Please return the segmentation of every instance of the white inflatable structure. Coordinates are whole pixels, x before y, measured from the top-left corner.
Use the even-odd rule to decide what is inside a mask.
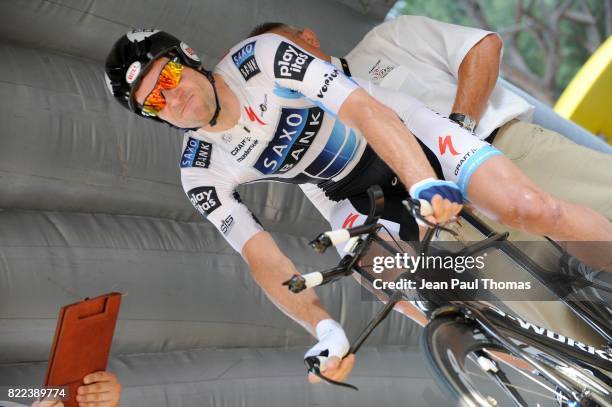
[[[103,61],[114,40],[131,27],[158,27],[190,42],[210,68],[232,44],[244,37],[254,25],[267,21],[282,21],[315,29],[332,54],[342,55],[382,18],[391,4],[384,0],[373,2],[369,15],[351,1],[202,0],[118,0],[58,1],[4,0],[0,3],[1,26],[0,103],[0,386],[29,387],[41,385],[60,306],[115,290],[125,294],[114,340],[109,370],[117,373],[124,387],[122,406],[305,406],[440,405],[444,403],[417,350],[419,327],[396,314],[387,320],[362,349],[351,381],[362,389],[359,393],[306,382],[302,354],[314,341],[303,329],[278,311],[253,281],[244,262],[189,204],[180,187],[178,162],[181,136],[177,131],[132,115],[112,100],[103,83]],[[337,262],[336,254],[314,255],[305,243],[328,226],[295,186],[267,184],[240,189],[241,196],[304,273]],[[333,316],[343,324],[350,338],[354,338],[381,305],[364,299],[358,284],[351,280],[321,289],[319,293]]]

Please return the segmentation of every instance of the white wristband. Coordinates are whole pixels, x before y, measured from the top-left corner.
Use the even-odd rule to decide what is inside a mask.
[[[410,196],[414,198],[417,198],[416,194],[421,187],[432,182],[434,182],[439,181],[433,178],[426,178],[414,184],[410,187],[409,192]]]
[[[343,331],[342,327],[339,323],[332,319],[321,320],[317,325],[316,328],[317,339],[320,340],[328,334],[333,331],[338,330]]]
[[[331,319],[326,319],[319,322],[316,327],[316,335],[319,342],[316,344],[306,352],[305,357],[317,356],[321,358],[321,353],[327,351],[328,358],[334,356],[340,358],[344,357],[349,350],[350,344],[342,327],[335,321]],[[322,364],[321,372],[324,369]]]

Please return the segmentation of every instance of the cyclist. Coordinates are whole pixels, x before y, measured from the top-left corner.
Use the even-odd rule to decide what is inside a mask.
[[[169,34],[155,30],[135,30],[127,33],[116,42],[106,61],[106,80],[110,90],[120,103],[134,113],[187,130],[180,162],[182,182],[187,196],[198,211],[207,217],[247,262],[255,279],[277,306],[315,335],[319,341],[306,355],[329,355],[327,376],[342,381],[352,367],[353,357],[340,360],[348,350],[348,342],[340,325],[331,319],[312,291],[293,296],[280,284],[298,271],[253,217],[233,190],[240,184],[266,180],[318,185],[317,189],[304,188],[310,199],[320,203],[317,207],[328,219],[336,201],[359,195],[372,183],[382,184],[393,194],[405,196],[408,188],[412,197],[429,201],[433,208],[432,222],[444,222],[457,214],[465,197],[514,224],[560,239],[612,240],[612,231],[605,218],[586,208],[560,201],[540,190],[497,150],[408,96],[382,90],[366,82],[361,82],[369,91],[381,94],[401,107],[397,113],[376,100],[357,83],[329,64],[305,51],[294,43],[276,34],[266,34],[244,40],[231,49],[212,73],[203,69],[200,60],[190,47]],[[418,144],[412,132],[425,139],[433,134],[443,134],[454,148],[471,154],[449,154],[446,161],[439,163],[426,146]],[[413,222],[401,218],[405,235],[415,235]],[[438,168],[438,175],[432,168],[426,155]]]

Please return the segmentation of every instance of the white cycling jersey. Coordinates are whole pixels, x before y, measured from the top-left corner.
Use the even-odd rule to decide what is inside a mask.
[[[213,223],[235,250],[241,252],[243,245],[262,228],[236,194],[234,189],[240,184],[270,180],[301,184],[308,197],[328,220],[338,204],[326,198],[322,191],[312,185],[328,179],[340,180],[350,172],[358,162],[367,144],[363,136],[353,129],[347,127],[337,119],[338,111],[348,96],[361,85],[374,96],[393,106],[409,128],[427,144],[435,145],[435,134],[443,134],[446,140],[440,146],[452,153],[443,168],[448,168],[448,179],[455,181],[460,178],[451,174],[459,171],[456,148],[466,147],[467,157],[462,161],[471,160],[476,151],[488,145],[473,137],[452,122],[436,114],[411,97],[399,94],[347,77],[332,65],[311,55],[283,37],[273,34],[264,34],[243,41],[232,48],[216,67],[215,72],[221,75],[241,103],[241,117],[235,127],[222,132],[189,131],[185,134],[180,164],[183,187],[188,197],[196,209]],[[446,137],[456,137],[454,146]]]

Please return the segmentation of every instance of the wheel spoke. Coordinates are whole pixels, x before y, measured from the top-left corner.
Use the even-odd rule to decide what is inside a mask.
[[[499,357],[493,353],[487,352],[490,355],[500,363],[502,363],[522,375],[528,379],[532,382],[537,384],[545,389],[550,393],[554,394],[558,394],[556,390],[533,377],[532,375],[516,367],[504,360]],[[556,397],[552,398],[547,394],[536,392],[536,391],[509,383],[505,384],[519,390],[527,392],[532,394],[541,396],[552,400],[556,400]],[[561,395],[563,400],[567,400],[567,396]]]
[[[507,338],[530,355],[528,363],[519,355],[515,355],[499,343],[485,335],[481,336],[470,321],[441,317],[434,319],[426,329],[422,343],[429,356],[429,361],[434,368],[433,372],[448,385],[449,394],[457,400],[465,400],[474,405],[483,404],[483,400],[495,401],[499,398],[498,406],[514,405],[518,406],[533,405],[547,405],[558,402],[565,403],[574,400],[575,395],[587,390],[597,391],[593,384],[571,379],[567,373],[559,369],[567,365],[580,373],[580,369],[566,361],[549,360],[547,352],[534,346],[530,346],[511,336]],[[559,375],[552,381],[530,363],[534,363],[542,369],[558,371]],[[586,397],[598,402],[605,399],[594,393],[591,397]],[[608,392],[609,387],[602,383],[601,388]],[[557,379],[562,384],[561,391],[557,386]]]
[[[503,363],[507,366],[526,377],[533,382],[536,383],[547,390],[557,395],[557,391],[551,387],[550,387],[542,382],[541,380],[537,380],[534,378],[529,374],[523,370],[511,365],[510,363],[507,363],[502,360],[499,361]],[[561,396],[563,400],[567,400],[567,396],[566,398],[562,393]],[[499,360],[500,359],[494,356],[496,355],[493,355],[494,358]]]

